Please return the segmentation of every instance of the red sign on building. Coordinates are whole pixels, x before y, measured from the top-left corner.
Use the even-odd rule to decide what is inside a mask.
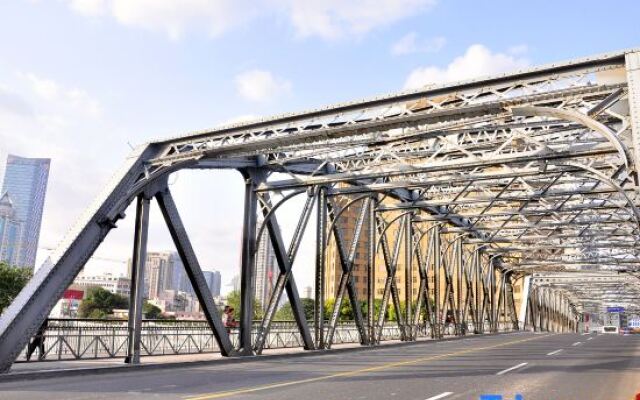
[[[64,293],[62,297],[63,299],[76,300],[82,300],[84,295],[84,291],[81,290],[67,289]]]

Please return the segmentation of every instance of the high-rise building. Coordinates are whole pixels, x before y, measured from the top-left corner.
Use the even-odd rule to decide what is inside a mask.
[[[232,288],[232,290],[238,292],[241,290],[241,278],[239,274],[237,274],[232,277],[231,281],[227,286],[233,287]]]
[[[168,290],[173,290],[180,291],[181,287],[176,287],[177,283],[182,281],[184,267],[177,253],[173,252],[148,252],[145,264],[144,283],[144,296],[148,299],[156,299],[160,297],[163,291]],[[131,277],[131,260],[129,260],[129,277]],[[178,277],[175,275],[181,275]]]
[[[302,296],[303,298],[312,299],[314,298],[313,289],[311,286],[306,286],[304,289],[303,296]]]
[[[258,250],[256,254],[256,270],[253,285],[255,297],[259,302],[264,310],[267,306],[275,285],[278,275],[276,258],[267,229],[264,229],[258,241]],[[257,225],[257,230],[259,231],[263,221],[259,221]]]
[[[34,268],[35,264],[47,185],[50,166],[50,159],[38,158],[25,158],[12,155],[8,155],[1,193],[8,193],[13,203],[15,220],[19,221],[22,225],[15,263],[16,266]]]
[[[188,293],[192,295],[195,293],[193,289],[181,259],[177,253],[174,253],[172,273],[170,289],[174,290]]]
[[[17,259],[19,251],[21,228],[21,223],[15,217],[16,212],[11,199],[7,192],[0,196],[0,262],[4,262],[10,265],[17,265]]]
[[[220,296],[221,284],[221,275],[219,271],[210,271],[204,270],[203,273],[209,289],[213,297],[217,297]]]

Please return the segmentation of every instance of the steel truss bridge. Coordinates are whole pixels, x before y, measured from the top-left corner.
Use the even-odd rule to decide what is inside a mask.
[[[52,256],[52,264],[41,267],[0,320],[0,371],[7,371],[65,290],[132,203],[136,202],[131,308],[128,330],[128,362],[137,363],[140,353],[142,291],[150,202],[156,200],[223,356],[258,355],[263,349],[279,299],[286,293],[293,310],[303,346],[306,350],[332,348],[341,304],[350,302],[354,310],[360,344],[377,345],[385,325],[397,324],[403,340],[412,341],[425,325],[435,339],[442,336],[446,325],[453,324],[456,333],[496,331],[500,328],[574,331],[586,304],[619,305],[637,313],[640,281],[638,172],[640,168],[640,52],[632,50],[579,59],[486,78],[437,86],[204,131],[149,143],[135,150]],[[241,268],[242,316],[237,340],[232,343],[209,292],[188,235],[167,184],[170,173],[185,169],[235,169],[243,174],[245,187]],[[260,213],[274,249],[280,271],[271,301],[255,335],[252,331],[252,282],[258,236],[256,225]],[[293,269],[301,239],[311,218],[316,218],[315,320],[305,320]],[[328,245],[336,246],[342,271],[331,318],[323,318],[325,277]],[[275,210],[298,195],[306,199],[291,243],[284,241]],[[367,299],[359,299],[352,274],[357,247],[364,240],[367,244]],[[525,279],[525,317],[518,319],[513,294],[514,281]],[[381,312],[374,310],[376,268],[381,259],[385,270]],[[415,298],[412,279],[405,279],[404,299],[400,299],[396,273],[401,263],[408,278],[416,271],[420,277]],[[348,234],[337,227],[347,208],[358,207],[355,229]],[[387,304],[396,308],[397,322],[384,321]],[[584,273],[594,273],[615,279],[582,281]],[[541,277],[562,274],[562,281],[545,282]],[[367,302],[367,310],[360,310],[359,301]]]

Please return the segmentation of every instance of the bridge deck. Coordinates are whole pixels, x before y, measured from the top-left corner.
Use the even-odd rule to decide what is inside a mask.
[[[211,399],[232,397],[236,399],[393,399],[477,399],[483,393],[501,394],[510,399],[518,392],[526,399],[631,399],[640,388],[640,336],[592,335],[563,334],[559,335],[522,333],[440,342],[426,342],[404,347],[386,348],[357,352],[272,360],[260,360],[230,365],[215,364],[147,371],[143,370],[98,375],[68,377],[54,380],[45,379],[0,384],[3,399],[101,399],[157,398],[162,399]]]

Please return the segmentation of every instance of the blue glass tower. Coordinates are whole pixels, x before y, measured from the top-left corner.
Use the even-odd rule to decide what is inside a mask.
[[[50,166],[50,159],[36,158],[26,158],[9,155],[7,161],[1,194],[7,193],[11,200],[14,210],[14,219],[19,221],[22,227],[19,242],[17,255],[14,264],[20,267],[34,268],[35,263],[46,191]]]
[[[15,219],[15,211],[12,200],[7,193],[0,195],[0,262],[4,262],[10,265],[16,265],[17,258],[19,253],[20,238],[21,232],[21,223]]]

